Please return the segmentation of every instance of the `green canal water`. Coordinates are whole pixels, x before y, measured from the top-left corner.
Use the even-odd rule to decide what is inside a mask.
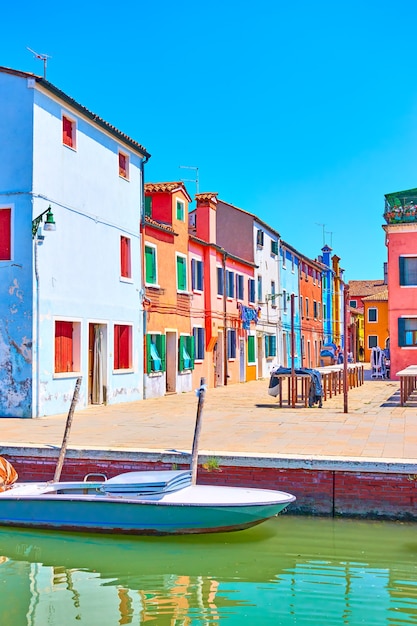
[[[296,517],[283,515],[251,530],[211,536],[128,538],[116,536],[96,537],[86,535],[0,529],[0,626],[6,626],[106,626],[147,624],[151,626],[236,625],[360,625],[372,626],[417,624],[417,524]]]

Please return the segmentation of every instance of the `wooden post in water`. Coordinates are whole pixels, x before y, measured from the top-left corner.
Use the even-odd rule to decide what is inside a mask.
[[[191,461],[191,480],[192,484],[196,484],[197,478],[198,456],[198,447],[199,439],[201,428],[201,418],[205,395],[205,378],[201,378],[200,383],[200,387],[197,391],[198,397],[198,402],[194,435],[192,450]]]
[[[344,329],[343,370],[343,382],[344,404],[344,413],[348,413],[348,388],[349,384],[348,379],[348,325],[347,321],[349,290],[348,286],[345,283],[344,290],[344,298],[343,302],[344,304],[343,308],[344,312]]]
[[[63,464],[66,452],[67,444],[71,427],[73,415],[77,401],[78,401],[80,385],[81,385],[82,377],[78,377],[76,383],[72,400],[68,414],[66,424],[66,426],[62,443],[58,461],[56,467],[53,482],[59,482]]]
[[[295,310],[295,294],[292,293],[291,296],[291,404],[292,408],[295,408],[297,392],[297,383],[295,373],[295,330],[294,326]]]

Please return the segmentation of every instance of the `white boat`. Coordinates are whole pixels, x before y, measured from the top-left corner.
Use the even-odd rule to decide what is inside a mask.
[[[69,429],[81,379],[78,378],[54,479],[47,482],[21,483],[17,481],[17,473],[8,461],[0,457],[0,526],[48,529],[97,533],[112,533],[153,535],[211,533],[245,529],[256,525],[276,515],[295,500],[295,496],[281,491],[239,487],[200,485],[196,483],[197,473],[198,441],[205,387],[203,380],[198,393],[199,399],[190,470],[162,470],[127,472],[108,479],[103,475],[97,482],[98,475],[87,475],[83,481],[59,481],[65,453]]]
[[[103,481],[16,483],[0,494],[0,526],[50,529],[99,533],[111,533],[147,535],[184,534],[222,532],[245,529],[258,524],[276,515],[296,499],[293,495],[280,491],[261,489],[191,484],[191,471],[168,470],[125,473]]]

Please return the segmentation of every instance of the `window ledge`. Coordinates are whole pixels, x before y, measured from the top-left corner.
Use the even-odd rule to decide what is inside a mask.
[[[120,282],[131,284],[135,283],[131,277],[128,277],[120,276]]]
[[[115,375],[122,374],[130,374],[134,373],[134,369],[132,368],[122,368],[118,369],[113,369],[113,374],[117,374]]]
[[[72,371],[70,372],[56,372],[53,374],[53,378],[56,379],[64,379],[73,378],[81,376],[81,371]]]

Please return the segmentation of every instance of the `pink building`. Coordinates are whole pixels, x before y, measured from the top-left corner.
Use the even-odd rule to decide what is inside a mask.
[[[254,289],[254,263],[238,256],[235,252],[220,246],[217,240],[218,228],[217,193],[201,193],[196,196],[198,207],[190,214],[189,231],[189,254],[192,283],[191,324],[196,346],[195,365],[193,375],[193,384],[198,385],[201,376],[205,377],[208,386],[219,386],[256,379],[255,347],[256,337],[255,327],[257,311],[250,300]]]
[[[386,195],[385,218],[387,224],[383,226],[386,233],[386,243],[388,251],[388,312],[390,336],[391,368],[391,378],[396,378],[396,373],[410,365],[417,365],[417,188],[405,191]]]

